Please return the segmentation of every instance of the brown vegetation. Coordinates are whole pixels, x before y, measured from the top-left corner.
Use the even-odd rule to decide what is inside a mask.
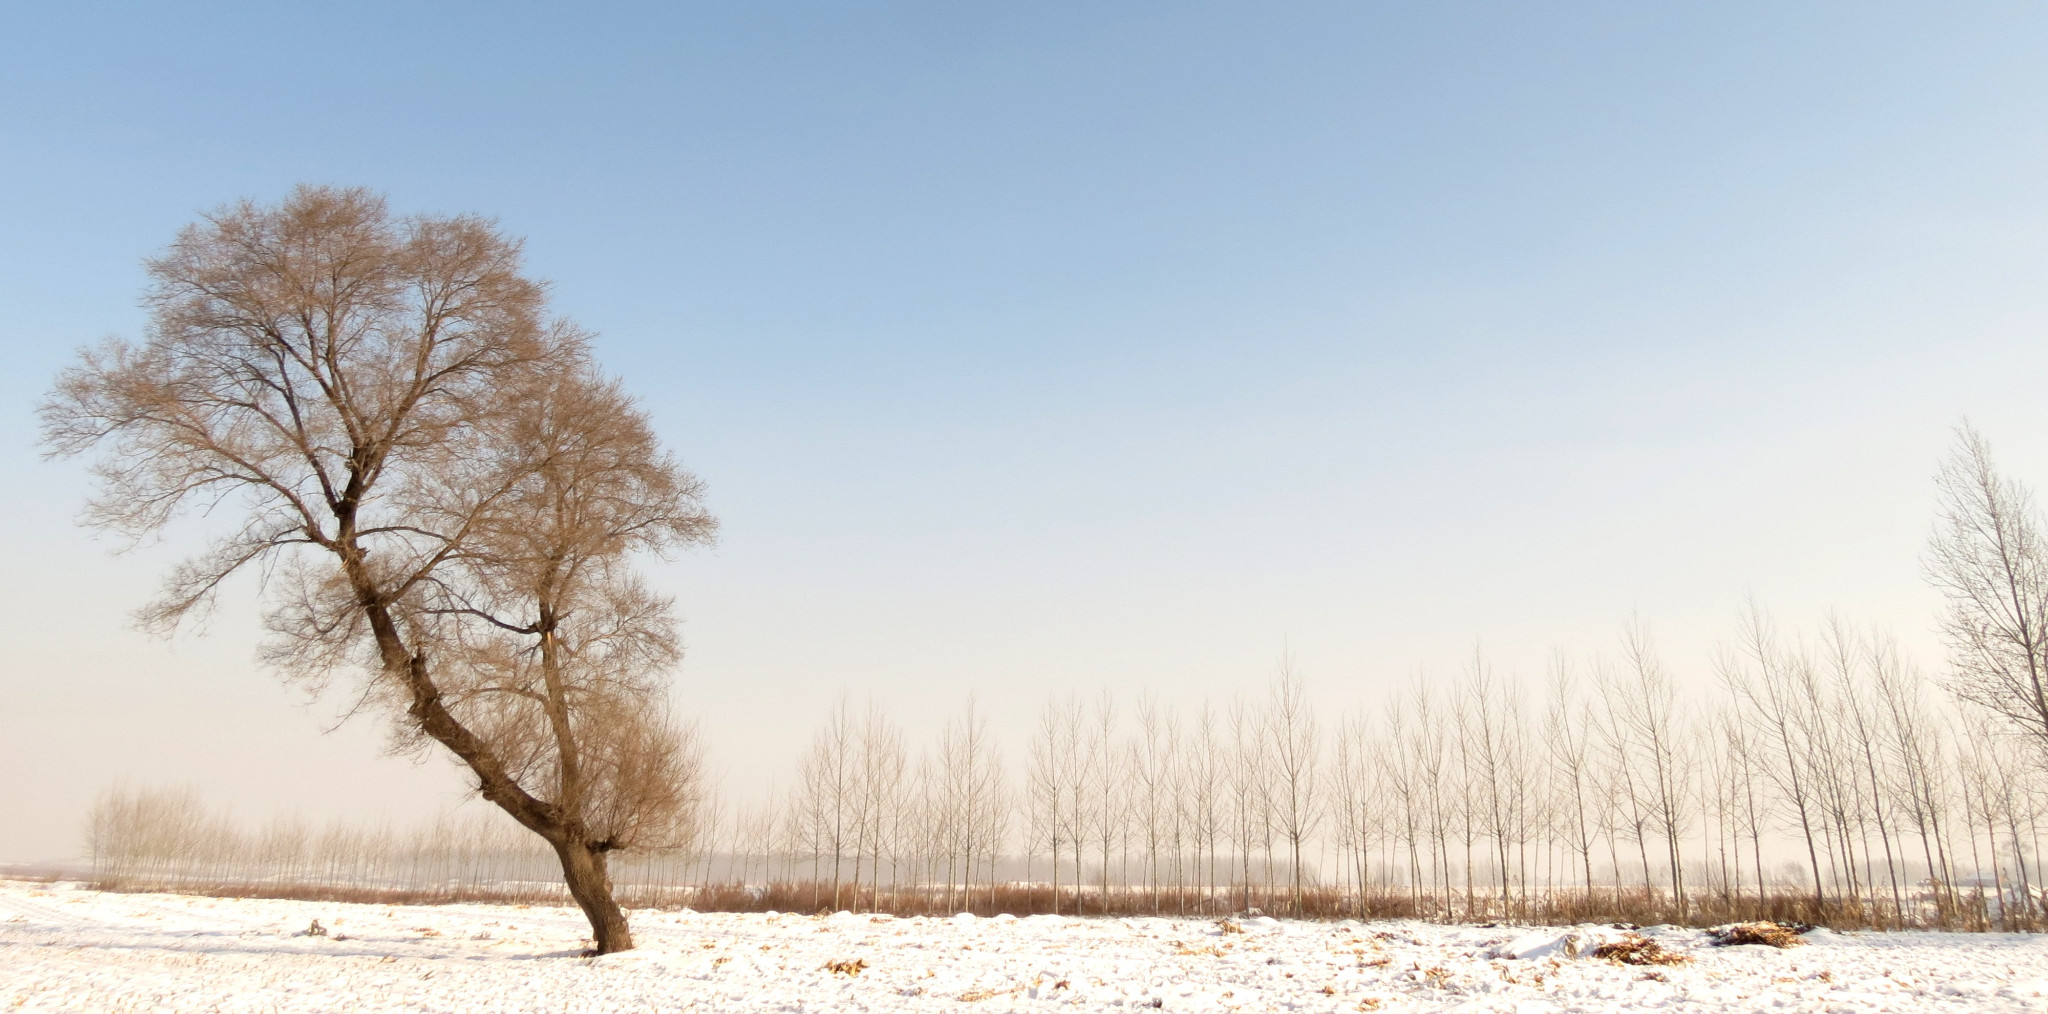
[[[1711,930],[1709,935],[1714,946],[1764,945],[1783,949],[1804,945],[1799,927],[1766,921],[1757,921],[1736,924]]]
[[[1591,953],[1592,957],[1621,964],[1633,965],[1675,966],[1689,963],[1694,960],[1691,956],[1667,950],[1656,941],[1631,933],[1621,939],[1596,946]]]

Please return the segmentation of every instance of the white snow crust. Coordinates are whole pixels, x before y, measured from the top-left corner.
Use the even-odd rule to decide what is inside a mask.
[[[0,1010],[327,1011],[934,1011],[967,1012],[1066,1010],[1609,1012],[1626,1010],[1880,1012],[2038,1012],[2048,1009],[2048,937],[2015,934],[1815,933],[1803,948],[1709,947],[1703,931],[1656,927],[1643,933],[1698,960],[1668,969],[1622,966],[1586,956],[1594,943],[1620,935],[1612,928],[1451,927],[1412,923],[1246,921],[1236,933],[1205,919],[909,918],[636,911],[631,920],[640,950],[600,958],[580,958],[587,927],[574,909],[493,905],[397,906],[104,893],[63,885],[0,881]],[[865,962],[855,975],[826,969],[836,962]],[[316,918],[329,934],[304,934]]]

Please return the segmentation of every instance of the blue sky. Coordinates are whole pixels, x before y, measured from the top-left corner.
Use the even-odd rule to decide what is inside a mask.
[[[511,6],[45,5],[0,12],[0,491],[16,529],[0,563],[45,579],[0,590],[14,661],[1,666],[0,762],[38,776],[0,800],[56,830],[0,832],[0,859],[62,854],[89,794],[117,777],[190,780],[253,813],[289,808],[294,785],[322,784],[335,811],[419,811],[452,798],[447,772],[381,758],[374,728],[321,735],[325,717],[254,667],[252,609],[226,610],[206,637],[157,643],[126,626],[179,545],[117,557],[71,522],[84,490],[78,465],[38,461],[31,407],[78,344],[139,330],[140,261],[202,210],[242,196],[271,201],[299,181],[371,185],[404,211],[482,211],[528,239],[530,262],[709,485],[724,544],[656,571],[679,598],[692,651],[678,685],[739,785],[780,770],[834,694],[874,695],[922,729],[975,694],[1017,728],[1047,693],[1106,688],[1188,701],[1258,684],[1289,647],[1334,712],[1418,672],[1453,673],[1475,642],[1530,676],[1552,649],[1599,651],[1632,614],[1652,624],[1678,666],[1705,684],[1713,642],[1750,593],[1803,621],[1830,609],[1889,626],[1932,666],[1931,600],[1918,575],[1935,464],[1964,415],[1984,427],[2016,475],[2047,482],[2048,11],[2034,5],[656,5],[592,11]]]

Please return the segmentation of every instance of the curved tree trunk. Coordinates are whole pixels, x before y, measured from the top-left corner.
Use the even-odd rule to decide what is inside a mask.
[[[596,954],[608,954],[629,950],[634,946],[625,913],[613,897],[607,869],[606,854],[574,841],[551,841],[560,859],[567,888],[592,925]]]
[[[413,700],[408,710],[421,729],[455,753],[478,779],[479,794],[549,842],[561,860],[566,886],[591,923],[596,953],[605,954],[632,949],[633,945],[624,912],[612,897],[604,852],[592,848],[571,830],[578,825],[564,821],[557,805],[532,797],[510,777],[486,744],[448,712],[433,681],[424,652],[407,655],[398,627],[357,569],[349,575],[373,593],[363,595],[363,607],[387,667],[402,673]]]

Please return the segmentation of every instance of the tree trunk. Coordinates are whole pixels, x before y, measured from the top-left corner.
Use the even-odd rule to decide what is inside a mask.
[[[629,950],[634,946],[625,914],[612,895],[605,854],[573,841],[551,842],[560,858],[566,887],[591,923],[596,954],[609,954]]]

